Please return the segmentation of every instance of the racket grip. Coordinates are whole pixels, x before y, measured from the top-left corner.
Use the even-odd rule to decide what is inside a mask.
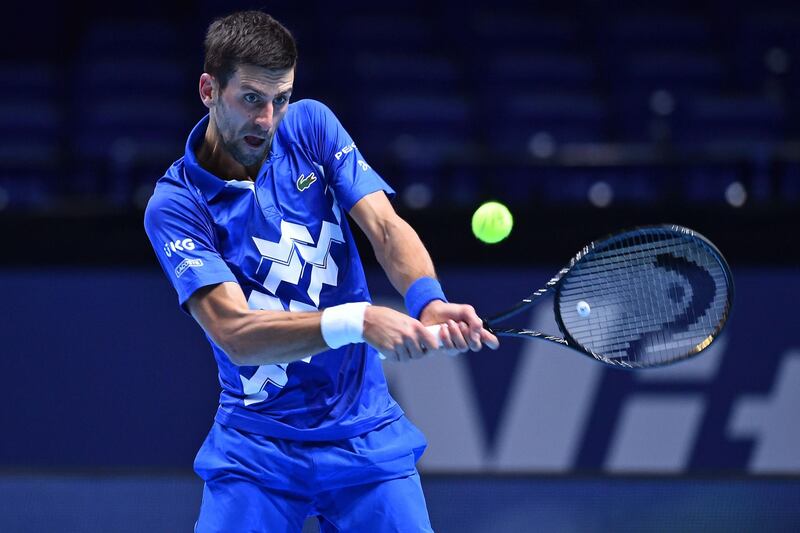
[[[443,342],[440,336],[440,332],[442,325],[440,324],[430,325],[425,328],[435,335],[439,341],[439,343],[436,348],[440,348],[443,346]],[[382,352],[378,352],[379,358],[385,361],[386,357]]]
[[[432,325],[426,326],[426,329],[435,335],[438,340],[438,345],[437,343],[436,349],[443,347],[443,342],[440,336],[440,331],[442,327],[442,324],[436,324]]]

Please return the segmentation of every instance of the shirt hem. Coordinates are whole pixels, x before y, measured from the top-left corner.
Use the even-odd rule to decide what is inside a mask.
[[[352,438],[380,428],[402,417],[404,413],[399,404],[395,403],[381,414],[351,425],[339,425],[327,428],[294,428],[281,423],[267,420],[258,420],[235,411],[231,412],[219,408],[215,416],[215,421],[223,425],[232,427],[240,430],[273,438],[301,441],[331,441]]]

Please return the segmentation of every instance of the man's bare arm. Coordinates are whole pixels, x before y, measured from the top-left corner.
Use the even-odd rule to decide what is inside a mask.
[[[421,277],[435,277],[434,266],[429,254],[415,230],[397,214],[383,191],[378,191],[364,197],[351,208],[350,214],[368,238],[373,248],[375,255],[393,286],[403,296],[412,282]]]
[[[328,349],[321,332],[321,312],[297,312],[254,310],[249,308],[240,286],[229,281],[200,289],[187,301],[190,313],[212,339],[229,357],[234,364],[242,366],[284,363],[295,361]]]
[[[397,214],[382,190],[365,196],[351,208],[350,214],[368,238],[373,248],[376,258],[383,268],[392,284],[400,294],[405,295],[410,285],[420,277],[435,277],[433,263],[427,250],[414,229]],[[420,320],[425,324],[447,324],[449,328],[442,328],[442,338],[446,348],[464,351],[467,345],[473,351],[479,350],[484,342],[491,348],[496,348],[499,344],[495,336],[482,328],[482,321],[470,305],[446,303],[440,300],[429,302],[420,315]],[[365,314],[365,335],[370,316]]]
[[[243,292],[237,283],[227,282],[199,289],[188,301],[188,307],[191,314],[209,336],[228,356],[234,364],[241,366],[255,366],[267,364],[288,363],[322,352],[329,348],[322,331],[323,312],[300,312],[253,310],[248,307]],[[438,346],[438,340],[433,334],[425,329],[420,322],[386,307],[369,306],[369,328],[365,310],[363,321],[358,323],[358,329],[363,331],[363,339],[393,360],[406,360],[424,357],[428,346]],[[445,347],[452,348],[453,344],[442,334]],[[345,342],[362,342],[361,335]]]

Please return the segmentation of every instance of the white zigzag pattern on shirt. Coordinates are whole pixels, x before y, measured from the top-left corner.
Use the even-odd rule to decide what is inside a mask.
[[[280,283],[284,281],[297,285],[302,273],[303,265],[296,251],[294,242],[313,244],[313,240],[307,229],[303,226],[281,220],[281,238],[277,243],[253,237],[255,245],[263,257],[272,261],[264,286],[270,293],[275,294]]]
[[[244,397],[244,405],[246,406],[265,401],[269,396],[266,386],[269,382],[280,388],[284,387],[288,380],[287,370],[288,364],[270,364],[259,366],[254,374],[248,378],[240,374]],[[253,309],[274,310],[281,311],[285,309],[278,298],[253,290],[248,301],[248,306]],[[314,307],[304,303],[292,300],[289,305],[290,311],[316,311]],[[310,363],[311,355],[300,360],[306,363]]]
[[[281,282],[288,282],[297,285],[301,276],[304,263],[312,265],[311,281],[307,293],[317,307],[323,283],[336,286],[338,281],[338,267],[330,254],[331,242],[344,243],[344,238],[340,226],[323,220],[318,244],[315,244],[307,229],[303,226],[281,220],[281,239],[277,243],[253,237],[253,241],[263,257],[273,261],[263,286],[274,295]]]
[[[263,285],[271,294],[252,291],[247,304],[253,309],[284,310],[280,300],[274,296],[281,282],[287,282],[298,285],[305,264],[309,264],[313,267],[307,293],[314,306],[294,300],[289,301],[289,311],[313,311],[317,309],[323,284],[336,286],[338,282],[338,267],[330,254],[331,242],[344,243],[344,238],[340,225],[342,216],[338,206],[334,201],[332,208],[337,224],[323,221],[318,244],[315,244],[307,228],[301,225],[281,220],[281,240],[275,242],[253,237],[253,241],[262,257],[272,262],[268,273]],[[268,382],[282,389],[288,381],[287,371],[288,364],[261,365],[249,379],[240,374],[246,406],[265,401],[269,395],[266,389]],[[300,360],[306,363],[310,362],[310,356]]]
[[[343,243],[344,239],[340,226],[323,221],[320,234],[319,243],[316,247],[298,243],[297,247],[301,255],[306,262],[312,265],[311,279],[308,290],[309,298],[318,306],[323,283],[329,285],[336,286],[338,281],[338,267],[330,254],[331,242]]]

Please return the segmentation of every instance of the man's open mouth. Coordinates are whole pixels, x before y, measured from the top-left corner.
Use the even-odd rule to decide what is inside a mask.
[[[265,139],[260,137],[253,136],[249,136],[249,135],[244,137],[245,142],[250,146],[256,148],[262,146],[265,141]]]

